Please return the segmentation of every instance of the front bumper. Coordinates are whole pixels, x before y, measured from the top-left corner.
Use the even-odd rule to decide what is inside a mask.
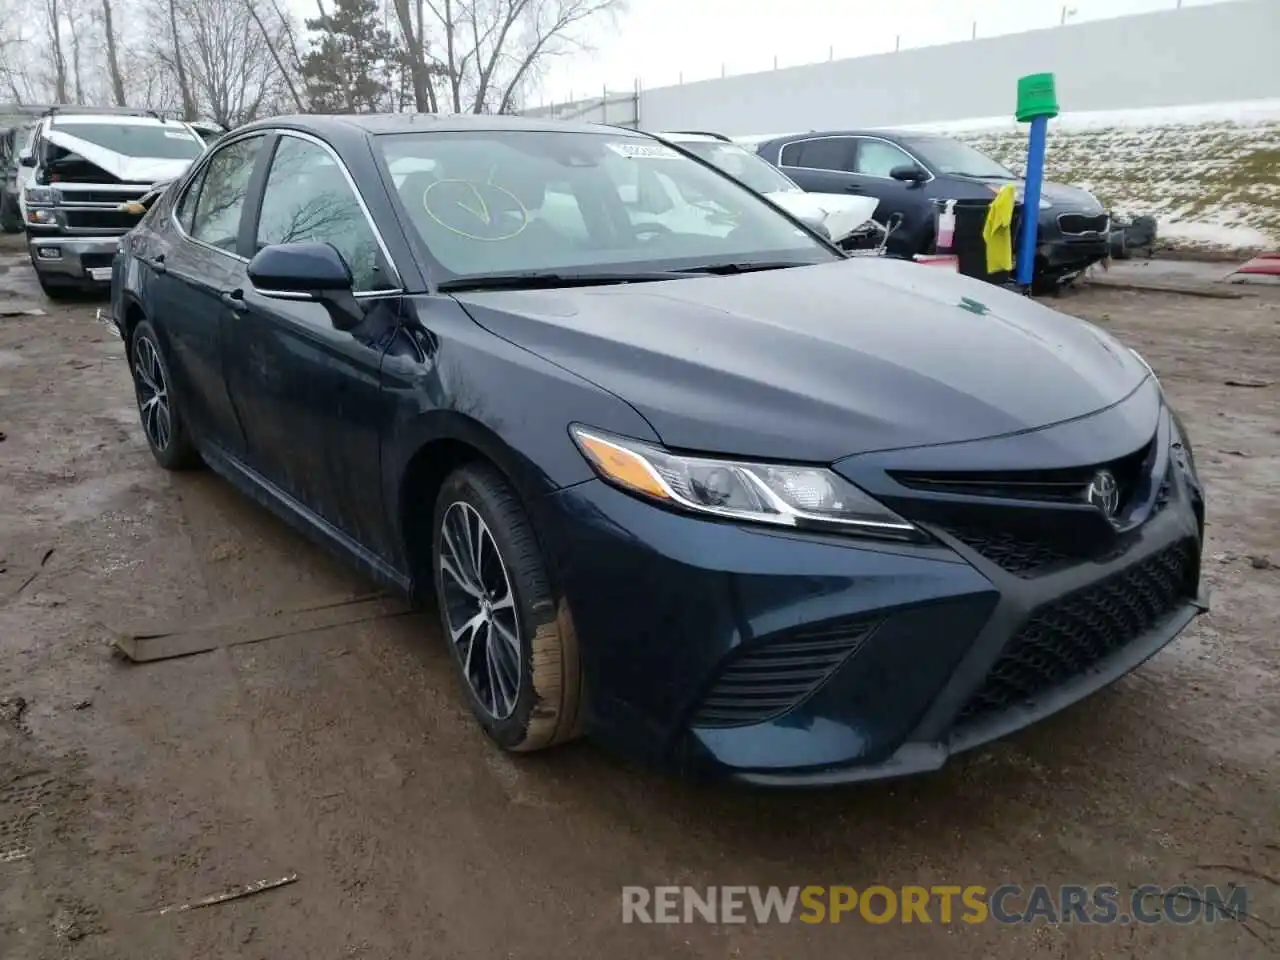
[[[1041,217],[1038,230],[1037,253],[1041,272],[1062,275],[1078,272],[1110,256],[1110,224],[1107,215],[1065,212],[1055,208]]]
[[[28,247],[33,266],[40,274],[77,281],[87,284],[110,285],[112,262],[118,247],[120,236],[75,237],[56,233],[40,234],[33,228],[28,229]]]
[[[582,643],[590,733],[612,748],[688,775],[720,776],[766,786],[824,786],[935,770],[951,756],[1016,731],[1110,684],[1167,645],[1207,606],[1198,586],[1203,516],[1197,480],[1174,472],[1163,454],[1152,467],[1173,477],[1158,508],[1118,538],[1122,548],[1034,576],[1010,571],[959,538],[908,495],[892,505],[938,537],[937,546],[895,546],[716,523],[665,512],[594,480],[560,491],[545,504],[544,531]],[[836,465],[864,487],[873,487],[872,473],[888,477],[885,454]],[[1169,442],[1169,415],[1162,408],[1153,450]],[[875,493],[887,501],[892,480],[883,479]],[[1113,412],[1090,420],[1126,418]]]

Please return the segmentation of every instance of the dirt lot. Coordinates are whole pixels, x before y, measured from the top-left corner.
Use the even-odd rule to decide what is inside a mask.
[[[21,257],[0,258],[0,306],[22,299],[48,309],[47,316],[0,319],[0,596],[0,958],[23,958],[413,958],[846,958],[851,956],[1252,958],[1280,951],[1280,382],[1280,293],[1226,301],[1088,288],[1058,305],[1114,329],[1149,358],[1190,424],[1211,496],[1207,571],[1215,611],[1142,670],[1078,708],[923,779],[820,793],[785,794],[686,786],[626,766],[585,745],[522,760],[498,755],[469,721],[432,620],[408,618],[272,641],[151,665],[124,666],[108,654],[108,625],[151,618],[182,622],[243,616],[367,586],[208,473],[172,477],[153,465],[139,430],[120,342],[93,319],[95,302],[58,307],[42,303]],[[1002,884],[1247,884],[1250,916],[1209,926],[933,925],[622,925],[622,884]],[[160,916],[159,908],[296,871],[297,883],[233,903]],[[1230,380],[1272,380],[1264,387],[1227,386]]]

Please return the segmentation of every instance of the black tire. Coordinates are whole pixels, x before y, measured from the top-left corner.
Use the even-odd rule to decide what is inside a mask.
[[[5,193],[0,198],[0,229],[7,234],[17,234],[23,232],[24,226],[17,203],[13,201],[9,194]]]
[[[458,469],[444,481],[434,508],[432,534],[432,571],[441,626],[473,713],[489,738],[507,751],[531,752],[566,742],[580,734],[582,675],[576,635],[566,601],[555,597],[533,528],[512,487],[495,468],[479,462]],[[446,556],[453,566],[467,548],[461,544],[459,520],[483,522],[469,527],[483,543],[479,590],[476,594],[461,586],[460,578],[445,572]],[[486,612],[490,619],[454,638],[454,630]],[[512,599],[510,609],[503,604],[503,586]],[[513,671],[517,682],[514,695],[509,694]],[[510,643],[513,625],[516,643]],[[482,592],[493,604],[480,599]],[[451,533],[445,537],[446,521]],[[461,571],[475,585],[467,571]]]
[[[133,331],[129,346],[130,369],[133,378],[140,417],[146,439],[156,462],[166,470],[176,471],[196,468],[201,461],[190,435],[173,390],[173,381],[158,338],[150,323],[144,320],[139,322]],[[159,403],[150,403],[158,395]]]
[[[74,289],[72,287],[60,285],[49,280],[37,270],[36,275],[39,285],[45,297],[53,301],[62,301],[68,299],[70,295],[74,293]]]

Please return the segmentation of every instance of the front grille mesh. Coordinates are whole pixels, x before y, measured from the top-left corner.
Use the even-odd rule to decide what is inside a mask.
[[[1104,659],[1150,631],[1194,593],[1198,572],[1196,541],[1184,540],[1100,582],[1066,596],[1037,610],[1003,650],[984,682],[962,710],[956,721],[959,726],[1034,698],[1081,675]]]
[[[747,645],[732,654],[703,699],[692,721],[694,727],[732,727],[759,723],[785,713],[810,695],[862,647],[876,625],[876,620],[850,619],[831,623],[822,627],[784,635]]]

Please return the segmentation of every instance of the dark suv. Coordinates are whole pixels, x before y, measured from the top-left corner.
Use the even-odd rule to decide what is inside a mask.
[[[905,256],[932,251],[935,241],[935,199],[991,199],[1005,183],[1015,183],[1021,200],[1023,180],[998,162],[961,141],[937,135],[897,131],[855,130],[798,134],[770,139],[757,145],[758,154],[781,169],[808,192],[865,194],[880,199],[875,218],[885,224],[897,213],[903,218],[888,242],[888,251]],[[1038,281],[1062,282],[1104,258],[1109,250],[1110,218],[1100,202],[1086,190],[1046,181],[1042,191],[1035,273]]]

